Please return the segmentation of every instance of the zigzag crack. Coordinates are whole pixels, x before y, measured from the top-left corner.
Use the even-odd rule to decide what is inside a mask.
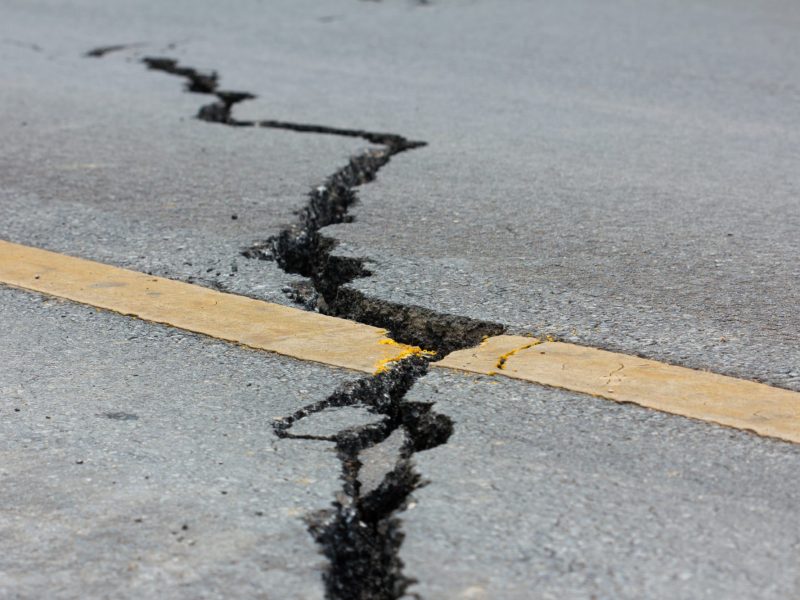
[[[298,211],[298,221],[282,230],[280,234],[254,244],[242,251],[244,257],[276,261],[284,271],[309,278],[314,290],[304,289],[302,284],[286,291],[292,299],[306,307],[324,313],[387,329],[396,341],[434,350],[441,356],[460,348],[477,345],[484,337],[501,334],[505,329],[500,324],[437,312],[427,308],[372,298],[346,285],[356,279],[372,275],[365,265],[365,259],[340,256],[333,253],[337,242],[319,231],[329,225],[351,222],[354,218],[348,212],[358,201],[356,188],[374,180],[380,170],[397,154],[425,146],[426,142],[410,140],[398,134],[272,120],[240,121],[233,116],[233,108],[237,103],[257,97],[249,92],[220,90],[218,74],[214,71],[206,72],[180,65],[174,58],[149,57],[142,60],[149,68],[182,77],[186,80],[186,91],[214,96],[214,101],[201,107],[196,116],[202,120],[237,127],[260,127],[361,138],[380,147],[371,147],[350,158],[347,164],[336,171],[320,186],[311,191],[306,206]]]
[[[414,382],[426,372],[429,357],[419,356],[405,359],[388,370],[341,387],[323,401],[304,408],[275,422],[274,431],[278,437],[334,443],[342,466],[343,488],[331,507],[307,518],[307,526],[331,564],[324,577],[328,599],[335,600],[395,600],[405,595],[413,579],[405,575],[398,551],[404,538],[398,513],[404,510],[413,491],[424,484],[413,463],[413,454],[444,444],[453,432],[453,423],[448,417],[434,413],[430,404],[409,401],[404,398]],[[371,182],[395,154],[425,146],[425,142],[408,140],[401,135],[272,120],[240,121],[232,115],[235,104],[256,97],[248,92],[220,90],[218,73],[198,71],[169,58],[151,57],[142,60],[149,68],[185,78],[188,92],[211,95],[215,100],[200,107],[196,118],[235,127],[259,127],[362,138],[374,146],[353,157],[310,194],[308,204],[298,212],[299,220],[276,236],[241,251],[246,257],[275,260],[283,270],[309,278],[314,290],[302,285],[291,291],[295,299],[312,309],[388,329],[397,341],[436,350],[440,354],[475,345],[486,336],[500,334],[504,329],[501,325],[433,312],[428,309],[373,299],[345,285],[359,277],[370,276],[363,259],[333,255],[336,241],[319,233],[327,225],[353,221],[348,211],[357,202],[356,187]],[[379,422],[345,429],[330,437],[290,433],[292,423],[331,407],[360,405],[385,417]],[[381,444],[397,431],[403,431],[404,440],[394,465],[384,475],[379,484],[362,493],[360,453]]]
[[[393,600],[404,596],[413,579],[404,575],[398,554],[403,538],[398,512],[406,508],[411,493],[424,484],[412,461],[412,454],[444,444],[453,432],[453,423],[448,417],[434,413],[430,404],[406,401],[404,397],[415,381],[426,372],[427,364],[421,359],[410,359],[391,371],[344,385],[324,401],[307,407],[275,423],[274,430],[279,437],[295,437],[289,432],[292,425],[301,419],[332,406],[365,406],[371,411],[385,416],[384,421],[341,431],[333,438],[342,467],[343,491],[334,503],[332,509],[323,510],[307,518],[309,528],[332,566],[324,578],[330,599]],[[374,488],[363,493],[359,476],[362,464],[359,459],[362,452],[381,443],[398,430],[404,432],[404,441],[394,466]]]

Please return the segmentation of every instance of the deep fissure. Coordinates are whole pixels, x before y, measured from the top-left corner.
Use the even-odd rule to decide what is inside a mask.
[[[405,508],[413,491],[424,484],[413,463],[413,454],[444,444],[453,432],[452,420],[433,411],[431,404],[407,401],[406,394],[427,369],[427,359],[416,357],[399,362],[390,370],[343,385],[325,400],[306,407],[275,422],[274,431],[278,437],[334,443],[342,466],[343,488],[331,507],[306,518],[308,527],[331,565],[324,576],[327,595],[331,600],[394,600],[407,594],[407,588],[414,580],[403,573],[399,550],[404,538],[398,513]],[[479,343],[484,337],[501,333],[505,329],[498,324],[438,313],[429,309],[371,298],[345,284],[370,275],[363,258],[342,257],[333,253],[336,241],[319,233],[324,226],[353,221],[349,209],[358,201],[356,187],[373,181],[379,171],[396,154],[424,146],[426,142],[412,141],[400,135],[273,120],[243,121],[233,118],[233,105],[256,97],[248,92],[220,90],[217,72],[205,72],[179,65],[173,58],[149,57],[142,60],[149,68],[185,78],[188,92],[212,95],[215,100],[200,107],[196,116],[201,120],[236,127],[260,127],[361,138],[373,145],[351,159],[310,193],[307,205],[298,212],[298,222],[285,228],[281,233],[241,251],[245,257],[276,261],[284,271],[306,277],[312,286],[300,285],[291,291],[295,300],[313,310],[388,329],[395,340],[434,350],[440,355]],[[376,423],[345,429],[332,436],[296,435],[290,432],[293,423],[328,408],[359,405],[384,418]],[[404,436],[399,456],[377,486],[362,494],[360,453],[381,443],[400,430]]]
[[[196,116],[200,120],[236,127],[262,127],[360,138],[379,147],[371,147],[352,157],[345,166],[338,169],[319,186],[310,191],[307,205],[297,212],[297,222],[286,227],[277,235],[252,245],[241,252],[244,257],[274,261],[286,272],[309,278],[311,287],[300,284],[287,291],[292,299],[307,308],[331,315],[387,329],[394,340],[434,350],[441,356],[457,349],[477,345],[484,337],[501,334],[505,328],[499,324],[439,312],[419,306],[403,304],[370,297],[347,284],[358,278],[371,276],[365,259],[341,256],[333,253],[337,242],[319,231],[329,225],[351,222],[353,218],[349,211],[358,201],[357,188],[374,180],[380,169],[399,153],[423,147],[425,142],[409,140],[397,134],[272,120],[237,120],[233,115],[234,104],[257,97],[251,92],[220,90],[217,72],[205,72],[181,65],[173,58],[149,57],[142,60],[149,68],[185,78],[187,91],[214,96],[213,101],[200,107]]]
[[[310,439],[307,435],[293,435],[290,429],[297,421],[331,407],[362,406],[385,418],[378,422],[342,430],[330,438],[320,438],[334,443],[341,463],[343,487],[332,508],[319,511],[306,519],[309,529],[332,566],[324,577],[328,596],[335,599],[392,600],[405,596],[408,587],[414,580],[404,574],[399,552],[403,539],[400,520],[396,514],[405,508],[412,492],[424,484],[412,461],[413,454],[445,443],[453,431],[453,423],[448,417],[435,413],[430,404],[408,401],[404,397],[416,380],[426,372],[428,364],[422,359],[411,359],[386,372],[343,385],[325,400],[306,407],[274,423],[275,434],[283,438]],[[404,432],[404,442],[393,468],[386,473],[378,486],[364,493],[359,478],[361,466],[360,453],[381,443],[399,429]]]

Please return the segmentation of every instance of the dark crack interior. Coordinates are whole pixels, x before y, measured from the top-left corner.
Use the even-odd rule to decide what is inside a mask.
[[[124,50],[142,45],[138,43],[134,43],[132,44],[118,44],[96,47],[86,52],[83,56],[89,57],[100,58],[108,54]]]
[[[274,428],[278,437],[291,438],[291,426],[301,419],[334,406],[361,406],[386,417],[380,422],[343,430],[332,438],[342,465],[343,492],[330,509],[321,511],[307,519],[309,528],[330,562],[331,568],[324,577],[330,599],[393,600],[402,597],[413,580],[404,574],[399,552],[403,539],[400,520],[396,514],[405,508],[412,492],[424,484],[412,461],[413,454],[445,443],[453,431],[453,423],[448,417],[435,413],[430,404],[406,401],[404,397],[417,378],[425,373],[427,366],[422,359],[407,361],[388,372],[343,385],[326,400],[307,407],[275,423]],[[386,473],[378,486],[363,494],[359,474],[362,464],[359,458],[360,453],[383,442],[398,429],[404,431],[404,442],[393,468]]]
[[[306,206],[299,210],[297,222],[284,228],[278,235],[252,245],[241,252],[244,257],[276,261],[284,271],[310,278],[314,291],[298,289],[289,290],[290,297],[306,308],[387,329],[395,340],[433,350],[442,356],[456,349],[476,345],[485,337],[503,333],[504,327],[499,324],[439,312],[421,307],[371,298],[346,285],[354,280],[371,274],[365,265],[365,259],[339,256],[333,253],[337,241],[319,232],[325,226],[353,221],[350,210],[358,201],[357,188],[374,180],[380,170],[397,154],[425,146],[426,142],[409,140],[397,134],[273,120],[240,121],[233,116],[233,105],[257,96],[248,92],[220,90],[218,73],[182,66],[173,58],[149,57],[142,60],[149,68],[185,78],[187,91],[214,96],[214,101],[201,107],[196,116],[202,120],[237,127],[255,127],[283,129],[300,132],[357,137],[375,145],[350,158],[347,164],[328,177],[323,185],[311,190]]]
[[[413,579],[405,574],[398,552],[404,538],[398,513],[406,507],[412,492],[424,483],[413,462],[413,454],[444,444],[453,432],[453,422],[446,416],[435,413],[430,404],[409,401],[404,398],[416,380],[427,371],[426,358],[409,358],[382,373],[344,385],[326,399],[276,421],[273,431],[280,438],[299,438],[334,443],[342,466],[342,490],[331,507],[307,518],[308,527],[331,565],[324,577],[328,599],[337,600],[395,600],[405,595]],[[232,116],[235,104],[256,97],[248,92],[220,90],[218,73],[182,66],[173,58],[149,57],[142,60],[150,68],[184,78],[187,92],[212,95],[213,101],[200,107],[197,119],[237,127],[256,127],[362,138],[372,145],[328,177],[324,184],[311,191],[306,206],[298,212],[298,222],[285,228],[280,234],[241,251],[245,257],[273,260],[285,271],[305,276],[308,282],[289,290],[290,297],[309,309],[388,329],[395,340],[435,350],[441,355],[476,344],[486,336],[500,334],[504,328],[498,324],[438,313],[428,309],[371,298],[346,285],[356,278],[370,276],[364,259],[334,255],[336,241],[319,233],[324,226],[353,221],[349,209],[358,202],[356,187],[373,181],[379,170],[397,154],[426,145],[395,134],[272,120],[241,121]],[[330,407],[360,406],[384,417],[381,421],[343,430],[332,436],[292,435],[291,426],[298,421]],[[398,455],[380,481],[362,493],[360,454],[379,445],[400,430],[404,438]]]

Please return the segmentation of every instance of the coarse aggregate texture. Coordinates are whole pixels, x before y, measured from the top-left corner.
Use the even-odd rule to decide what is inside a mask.
[[[271,264],[254,264],[239,253],[262,236],[276,234],[291,221],[309,191],[366,144],[339,137],[299,135],[291,132],[238,131],[201,122],[193,117],[207,100],[201,95],[183,93],[181,81],[148,71],[134,60],[83,58],[78,45],[52,56],[0,43],[2,88],[0,98],[8,116],[0,126],[0,133],[7,142],[0,150],[0,205],[4,218],[0,224],[0,238],[282,303],[290,302],[281,290],[293,279]]]
[[[0,320],[3,324],[0,364],[0,533],[5,549],[0,558],[0,596],[11,598],[159,597],[174,598],[260,597],[323,598],[322,574],[326,566],[301,518],[329,504],[339,486],[340,467],[332,443],[293,440],[291,446],[276,439],[271,429],[275,418],[326,396],[333,387],[356,378],[354,374],[258,352],[113,314],[12,289],[0,288]]]
[[[435,410],[454,419],[454,432],[447,444],[416,455],[417,469],[431,484],[416,491],[410,509],[401,514],[406,540],[399,553],[407,571],[420,581],[409,590],[429,600],[458,598],[520,600],[531,598],[789,598],[800,593],[797,560],[800,527],[795,500],[800,492],[795,474],[800,458],[797,446],[729,429],[563,391],[533,386],[501,377],[473,376],[439,369],[419,380],[408,396],[408,401],[435,402]]]
[[[334,406],[297,421],[292,427],[291,433],[294,436],[332,437],[341,431],[350,427],[359,427],[377,423],[384,418],[362,407],[344,406]]]
[[[230,128],[192,118],[208,98],[183,92],[178,79],[143,69],[142,56],[168,56],[197,69],[217,69],[223,87],[259,96],[235,106],[236,117],[395,133],[428,145],[398,156],[360,194],[347,223],[322,229],[339,243],[333,256],[362,257],[372,275],[346,284],[378,304],[390,302],[505,324],[510,332],[543,335],[800,389],[798,231],[798,4],[785,0],[749,4],[741,0],[531,3],[518,0],[445,1],[245,0],[235,6],[185,0],[125,4],[80,0],[7,0],[0,25],[0,136],[0,237],[282,303],[291,278],[272,263],[241,258],[240,249],[278,234],[307,202],[307,193],[368,146],[362,140],[288,131]],[[122,594],[191,597],[233,594],[321,597],[323,563],[301,518],[341,497],[338,460],[326,441],[276,440],[262,427],[249,432],[241,417],[261,425],[328,396],[349,375],[243,350],[144,323],[119,325],[139,337],[157,336],[147,353],[108,343],[109,323],[123,319],[3,289],[3,327],[18,332],[0,347],[22,385],[3,386],[3,398],[20,402],[0,423],[10,431],[4,503],[26,516],[7,525],[17,541],[0,578],[24,596],[74,596],[86,586],[96,596],[121,577]],[[636,597],[782,598],[798,595],[795,447],[701,423],[502,379],[435,373],[423,377],[408,397],[455,421],[449,442],[412,456],[427,486],[399,485],[406,512],[382,512],[373,537],[391,551],[391,581],[416,578],[423,598]],[[140,403],[183,407],[155,422],[153,438],[123,435],[117,427],[142,428],[153,415],[125,402],[140,385],[131,368],[151,368],[153,395]],[[112,443],[158,443],[152,464],[111,479]],[[64,447],[82,451],[80,457],[24,448],[44,440],[52,401],[68,424]],[[212,409],[247,397],[224,378],[233,373],[268,387],[269,410],[242,405],[223,415]],[[159,518],[126,530],[131,500],[102,495],[121,483]],[[340,510],[324,549],[334,557],[358,531]],[[370,448],[365,476],[375,483],[393,455],[386,443]],[[258,453],[239,464],[228,455],[258,439],[287,460],[276,464]],[[79,324],[80,337],[51,315],[34,334],[30,328],[53,305]],[[181,468],[208,454],[226,463],[191,476]],[[74,408],[87,398],[106,398],[96,421]],[[36,514],[87,525],[85,529],[56,531]],[[196,434],[175,438],[176,423],[197,417]],[[178,509],[161,499],[171,483],[183,491]],[[261,489],[253,474],[291,481]],[[252,484],[253,523],[241,499]],[[32,493],[20,503],[17,481],[29,481]],[[228,440],[236,431],[252,442],[233,447]],[[334,580],[347,583],[347,567],[340,565]],[[91,48],[104,48],[102,59],[83,56]],[[139,549],[130,572],[119,566]],[[179,339],[181,354],[162,348]],[[52,578],[31,576],[40,565]]]
[[[122,96],[152,74],[133,73],[126,61],[145,54],[168,53],[199,68],[218,69],[225,87],[259,95],[236,106],[237,118],[281,120],[397,133],[428,142],[428,147],[397,157],[373,185],[361,190],[356,222],[324,230],[341,242],[341,253],[369,258],[372,276],[350,284],[372,297],[503,323],[513,332],[542,334],[799,389],[798,279],[797,138],[798,8],[794,3],[689,2],[594,3],[578,0],[546,6],[511,0],[499,2],[301,2],[246,3],[221,19],[216,6],[176,1],[168,6],[107,7],[85,0],[62,5],[11,2],[3,52],[30,61],[57,62],[86,52],[86,41],[102,30],[106,45],[137,42],[143,45],[73,63],[83,79],[91,71],[107,85],[109,72],[126,71],[129,87],[112,86]],[[174,82],[164,77],[157,82],[172,110],[187,118],[197,109],[194,94],[174,95]],[[290,132],[215,132],[215,138],[282,138]],[[354,143],[316,134],[296,134],[304,145]],[[201,268],[223,273],[235,257],[215,257]],[[264,240],[275,231],[260,227]],[[328,165],[317,177],[332,173]]]
[[[364,190],[355,223],[323,231],[342,242],[342,252],[370,257],[373,276],[351,284],[369,296],[505,323],[511,332],[538,334],[800,389],[800,262],[800,177],[797,170],[800,73],[797,27],[800,11],[793,3],[748,4],[736,2],[619,3],[565,2],[554,5],[523,3],[440,3],[373,30],[402,37],[420,34],[408,21],[418,19],[438,31],[423,44],[401,43],[403,56],[384,77],[399,79],[417,71],[415,134],[430,143],[425,149],[398,157],[376,184]],[[402,10],[385,6],[374,14]]]
[[[359,471],[358,478],[361,485],[360,493],[366,494],[377,488],[387,472],[391,471],[394,466],[402,455],[403,446],[407,443],[407,437],[404,431],[397,429],[381,443],[358,453],[358,459],[362,464]]]

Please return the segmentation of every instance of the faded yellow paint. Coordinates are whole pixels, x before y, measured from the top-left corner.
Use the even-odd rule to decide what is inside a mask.
[[[446,366],[462,370],[488,375],[495,375],[501,357],[510,355],[518,351],[523,347],[532,343],[537,344],[541,342],[538,338],[502,335],[484,338],[478,347],[452,352],[433,366]]]
[[[390,341],[383,329],[197,286],[0,240],[0,282],[17,287],[63,298],[146,320],[165,324],[251,347],[324,364],[372,373],[406,356],[423,354],[424,350]]]
[[[391,340],[383,329],[102,264],[0,240],[0,283],[38,292],[199,333],[254,348],[367,373],[379,373],[409,356],[431,356],[435,353]],[[496,374],[695,418],[800,443],[800,393],[752,382],[592,348],[521,336],[497,336],[484,339],[477,347],[452,353],[433,365],[486,375]]]
[[[759,383],[671,365],[637,357],[571,344],[547,341],[531,345],[531,338],[516,336],[496,336],[476,348],[454,352],[433,365],[487,375],[500,374],[512,378],[588,394],[620,402],[628,402],[665,412],[691,417],[790,441],[800,444],[800,393],[773,387]],[[501,356],[506,356],[501,372],[496,369]]]

